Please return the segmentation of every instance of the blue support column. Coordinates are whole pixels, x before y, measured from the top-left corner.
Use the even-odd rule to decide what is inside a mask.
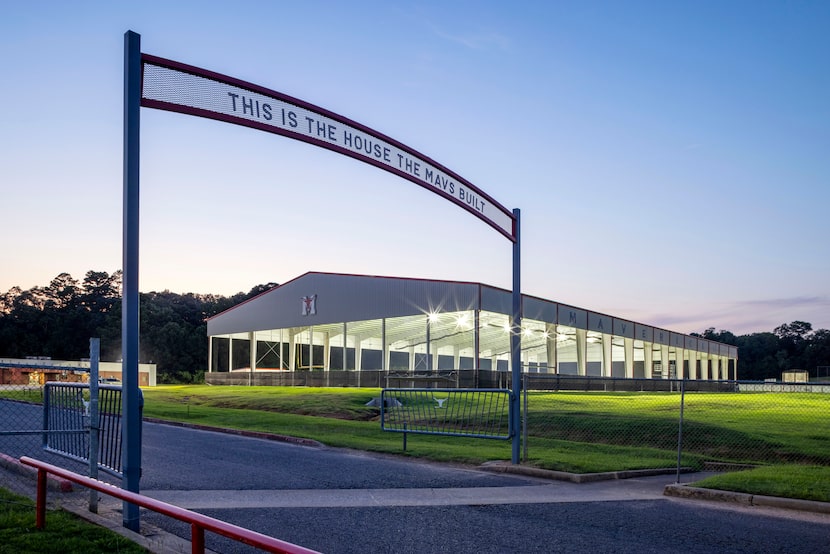
[[[510,320],[510,327],[511,331],[510,338],[511,360],[512,386],[513,396],[511,400],[512,404],[512,426],[513,430],[512,453],[512,464],[520,463],[521,439],[521,323],[522,318],[521,301],[521,285],[520,264],[521,260],[520,231],[520,209],[514,209],[513,214],[515,218],[515,241],[513,245],[513,259],[512,312]]]
[[[124,100],[123,203],[123,269],[122,292],[122,377],[123,381],[122,432],[122,467],[123,471],[122,488],[138,494],[141,472],[141,426],[140,393],[138,379],[139,335],[139,292],[138,287],[139,245],[139,165],[140,141],[141,61],[140,35],[129,30],[125,35]],[[139,506],[123,502],[123,525],[134,531],[139,531]]]

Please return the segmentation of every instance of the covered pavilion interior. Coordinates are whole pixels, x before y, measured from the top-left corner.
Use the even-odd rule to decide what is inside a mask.
[[[287,324],[264,328],[214,334],[210,332],[210,372],[261,371],[350,371],[425,372],[475,369],[506,372],[510,370],[509,315],[499,308],[508,292],[476,284],[487,289],[465,310],[418,309],[418,302],[409,302],[414,313],[348,321],[317,319],[313,316],[300,319],[301,325],[289,323],[297,317],[285,318]],[[532,297],[523,297],[525,316],[520,324],[522,372],[619,378],[725,380],[736,380],[737,348],[696,337],[672,332]],[[421,298],[422,306],[449,304]],[[261,295],[279,294],[279,287]],[[279,323],[281,316],[273,314],[273,321]],[[326,299],[326,291],[320,290],[319,296]]]

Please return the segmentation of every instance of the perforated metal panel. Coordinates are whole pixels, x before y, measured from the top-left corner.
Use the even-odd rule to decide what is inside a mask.
[[[513,430],[511,426],[511,391],[504,389],[439,389],[435,388],[415,389],[404,389],[383,389],[381,397],[381,427],[385,431],[426,434],[459,436],[505,440],[513,437]]]

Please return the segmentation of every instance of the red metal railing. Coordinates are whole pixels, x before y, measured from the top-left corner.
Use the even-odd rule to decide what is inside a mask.
[[[205,554],[205,534],[206,530],[271,553],[290,554],[320,554],[315,551],[256,532],[136,493],[118,488],[110,484],[74,473],[56,466],[24,456],[19,461],[38,470],[37,482],[36,525],[39,530],[45,527],[46,509],[47,474],[51,474],[122,500],[190,524],[191,532],[192,554]]]

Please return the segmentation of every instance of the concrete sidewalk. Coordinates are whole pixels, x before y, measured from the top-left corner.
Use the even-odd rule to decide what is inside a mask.
[[[663,476],[582,484],[559,482],[535,485],[500,487],[423,488],[274,490],[192,490],[184,491],[162,490],[143,490],[144,495],[189,509],[252,508],[328,508],[351,507],[485,505],[558,503],[639,500],[661,499],[668,480]]]

